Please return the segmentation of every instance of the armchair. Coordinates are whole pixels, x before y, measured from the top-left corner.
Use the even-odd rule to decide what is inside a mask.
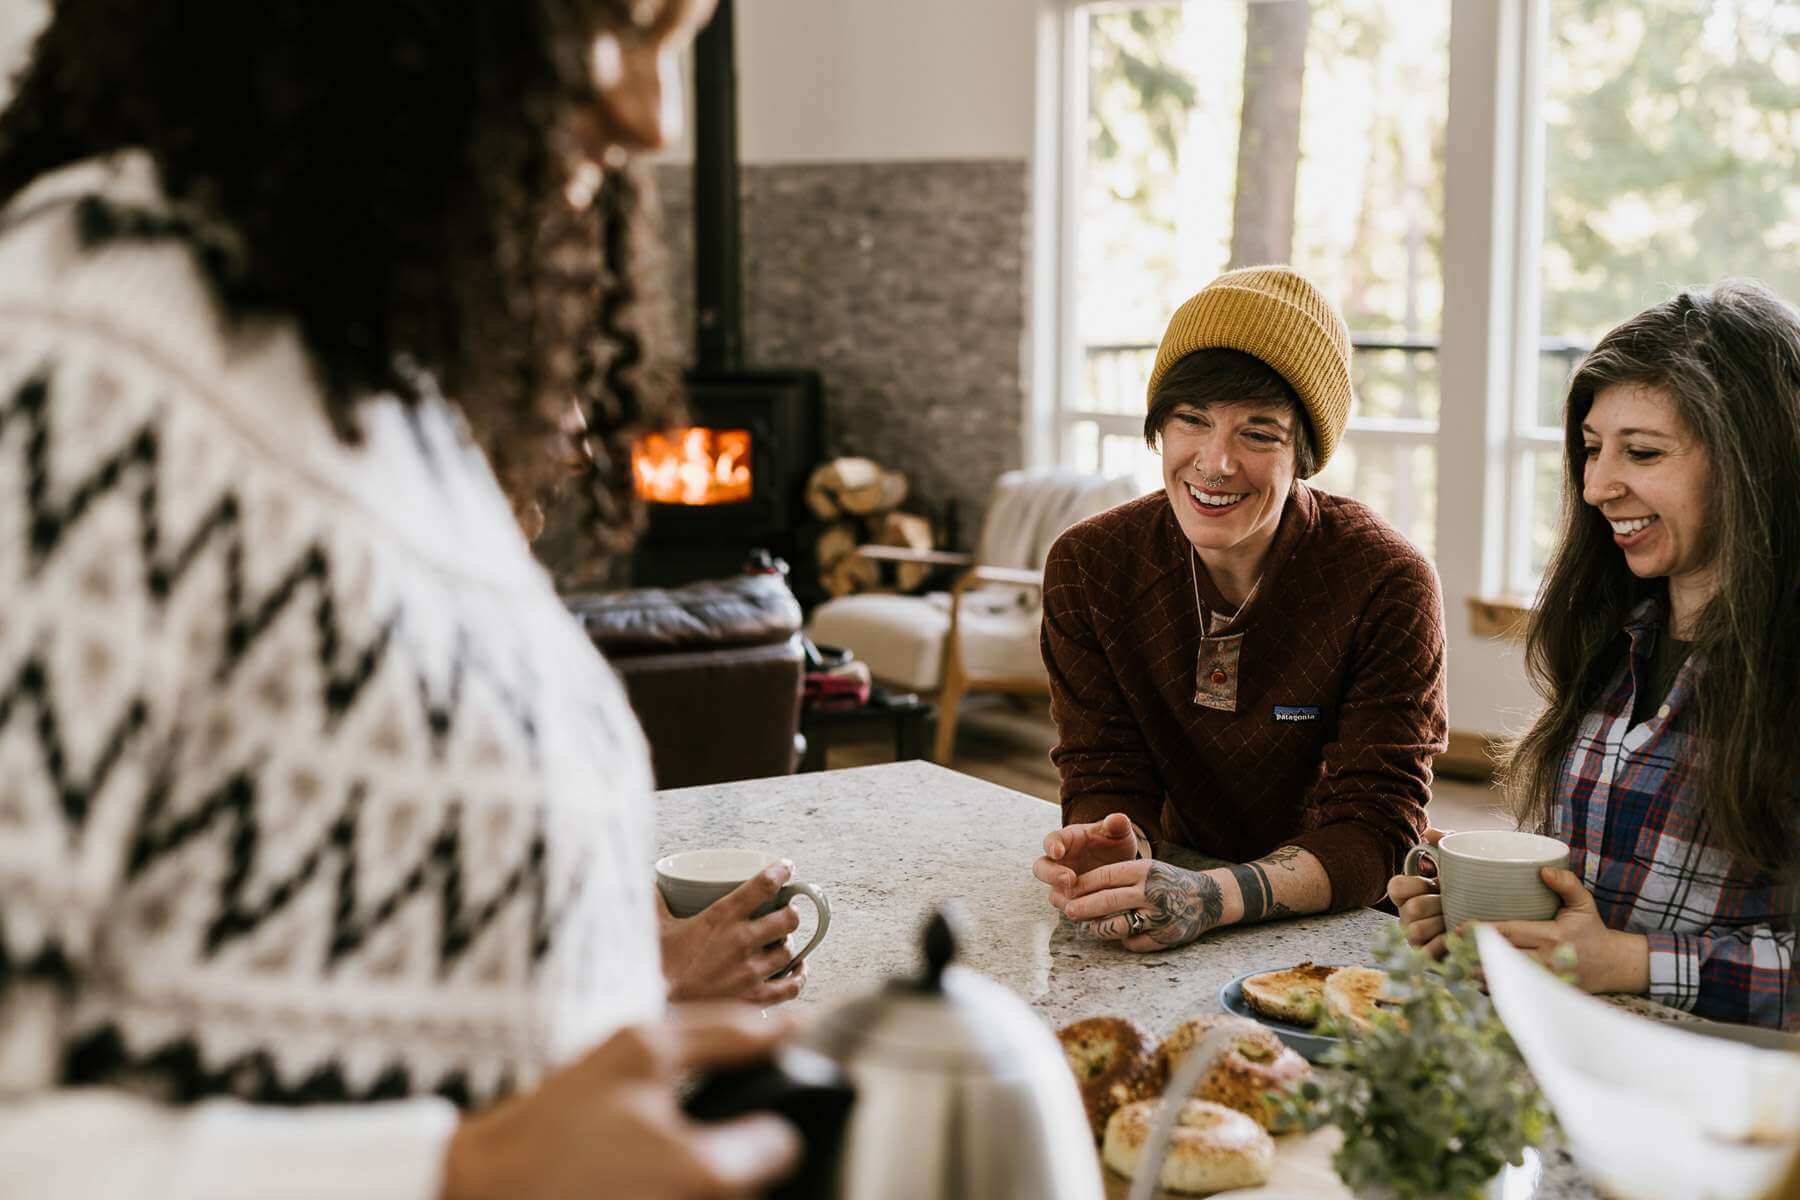
[[[682,787],[792,773],[800,756],[797,738],[805,659],[799,636],[801,608],[779,573],[749,574],[670,589],[644,588],[604,593],[564,594],[564,602],[619,674],[649,743],[658,788]]]
[[[1051,544],[1068,526],[1135,497],[1137,490],[1131,479],[1100,479],[1059,468],[1010,471],[997,479],[974,555],[866,545],[856,552],[877,561],[918,563],[963,568],[948,591],[919,596],[866,592],[829,601],[816,609],[806,629],[815,642],[848,647],[867,664],[878,683],[903,690],[936,694],[939,713],[933,758],[943,764],[952,757],[958,715],[964,696],[977,692],[1047,696],[1048,680],[1038,647],[1043,569]]]

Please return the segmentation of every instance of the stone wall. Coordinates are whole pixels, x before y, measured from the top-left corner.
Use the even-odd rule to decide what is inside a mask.
[[[1022,159],[762,165],[742,169],[747,365],[814,367],[825,380],[826,454],[863,454],[906,473],[923,507],[939,512],[956,500],[959,544],[972,545],[993,479],[1022,461],[1024,406],[1022,368],[1028,296],[1028,166]],[[691,171],[687,166],[661,165],[655,174],[662,210],[677,331],[691,349],[693,308]]]

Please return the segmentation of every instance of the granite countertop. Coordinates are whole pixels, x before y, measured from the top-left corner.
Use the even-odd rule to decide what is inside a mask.
[[[1392,918],[1368,909],[1216,931],[1195,943],[1147,956],[1080,936],[1048,904],[1044,887],[1030,873],[1045,835],[1061,823],[1057,806],[926,762],[909,762],[659,792],[657,796],[658,854],[709,847],[750,847],[781,855],[796,863],[798,876],[824,889],[832,906],[832,930],[809,960],[810,982],[794,1006],[803,1017],[830,1009],[918,966],[918,931],[934,905],[954,900],[962,914],[959,960],[1009,985],[1055,1027],[1096,1015],[1129,1015],[1160,1036],[1192,1016],[1221,1011],[1217,993],[1225,982],[1246,972],[1281,968],[1306,960],[1325,963],[1367,963],[1373,936]],[[1560,1151],[1546,1151],[1544,1178],[1507,1195],[1580,1198],[1590,1196]],[[802,937],[811,929],[810,904],[800,903]]]
[[[1131,1015],[1160,1035],[1193,1015],[1220,1011],[1216,993],[1225,982],[1245,972],[1289,966],[1305,959],[1336,964],[1368,961],[1371,938],[1390,918],[1367,910],[1217,931],[1191,945],[1144,956],[1076,935],[1048,904],[1044,886],[1030,874],[1045,835],[1061,824],[1057,806],[929,763],[908,762],[658,793],[658,854],[703,847],[745,846],[783,855],[797,864],[798,877],[822,887],[832,903],[833,928],[809,961],[811,981],[797,1004],[804,1011],[828,1008],[914,970],[919,960],[917,931],[936,903],[957,901],[967,933],[958,960],[1000,980],[1025,997],[1055,1026],[1094,1015]],[[810,929],[809,904],[798,902],[804,930]]]

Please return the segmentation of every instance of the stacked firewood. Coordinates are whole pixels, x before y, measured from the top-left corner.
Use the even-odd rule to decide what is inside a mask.
[[[805,490],[806,503],[825,525],[814,543],[822,588],[834,598],[883,586],[882,563],[854,552],[860,546],[869,544],[927,550],[933,549],[933,530],[928,518],[898,510],[909,494],[906,477],[866,458],[848,457],[827,461],[812,472]],[[895,564],[893,585],[906,592],[922,583],[932,569],[928,564]]]

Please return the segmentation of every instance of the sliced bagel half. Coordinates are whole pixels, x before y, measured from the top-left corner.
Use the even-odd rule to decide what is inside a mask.
[[[1310,1026],[1316,1023],[1324,1011],[1324,991],[1327,980],[1338,968],[1317,965],[1309,961],[1291,968],[1254,975],[1244,980],[1242,986],[1245,999],[1253,1010],[1264,1016],[1298,1025]]]

